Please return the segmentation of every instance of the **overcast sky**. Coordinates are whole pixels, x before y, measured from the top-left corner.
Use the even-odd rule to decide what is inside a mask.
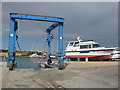
[[[116,2],[108,2],[104,3],[100,2],[89,2],[81,3],[83,2],[70,3],[66,2],[68,3],[62,2],[64,3],[55,3],[49,2],[51,3],[45,2],[46,3],[39,2],[35,3],[31,2],[32,3],[26,2],[15,2],[17,3],[10,2],[12,3],[7,2],[3,2],[2,13],[2,22],[3,26],[2,28],[3,34],[2,32],[3,40],[3,48],[8,48],[8,44],[9,38],[8,39],[9,30],[9,26],[10,22],[9,13],[18,13],[33,14],[37,15],[54,16],[59,16],[65,18],[64,29],[63,27],[64,35],[64,49],[67,44],[67,41],[76,40],[76,39],[79,35],[83,40],[87,40],[91,39],[96,41],[97,42],[101,44],[99,45],[110,47],[114,47],[118,46],[118,3]],[[18,20],[19,22],[19,28],[17,32],[20,38],[19,37],[19,42],[22,50],[34,50],[32,49],[39,50],[47,50],[47,44],[45,40],[45,38],[47,37],[47,33],[46,35],[45,30],[53,23],[33,21]],[[57,27],[53,32],[54,38],[52,44],[52,48],[57,51]]]

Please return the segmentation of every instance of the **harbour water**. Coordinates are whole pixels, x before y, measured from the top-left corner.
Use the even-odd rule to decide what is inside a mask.
[[[36,70],[39,70],[40,69],[38,65],[38,61],[40,61],[40,58],[34,58],[24,57],[20,56],[22,57],[15,57],[15,59],[17,63],[17,67],[15,67],[21,69],[19,68],[23,69],[21,68],[26,69],[32,69],[32,68]],[[4,57],[3,56],[1,60],[3,61],[6,61],[6,58]]]
[[[16,63],[17,61],[17,65],[16,69],[30,69],[39,70],[40,68],[38,64],[39,64],[40,58],[32,58],[20,56],[21,57],[15,57]],[[1,60],[3,61],[6,61],[6,58],[4,57],[3,56]],[[52,59],[54,61],[57,59]],[[46,59],[45,60],[46,62]]]
[[[39,69],[38,62],[40,59],[41,58],[35,58],[21,57],[16,57],[17,67],[18,68],[30,68]]]

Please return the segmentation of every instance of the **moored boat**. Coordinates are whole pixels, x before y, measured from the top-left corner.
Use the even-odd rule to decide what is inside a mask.
[[[39,57],[39,55],[35,54],[33,54],[28,57],[33,58]]]

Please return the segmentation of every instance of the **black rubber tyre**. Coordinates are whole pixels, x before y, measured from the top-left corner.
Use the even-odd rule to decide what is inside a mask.
[[[60,67],[57,69],[62,70],[64,69],[64,66],[58,66]]]
[[[63,70],[64,68],[64,64],[63,66],[61,61],[59,61],[58,64],[58,68],[59,70]]]
[[[51,63],[50,59],[49,61],[48,59],[47,64],[50,65]]]
[[[17,62],[16,64],[15,62],[13,67],[16,68],[17,68]]]
[[[13,70],[14,64],[12,60],[10,61],[9,62],[9,70]]]

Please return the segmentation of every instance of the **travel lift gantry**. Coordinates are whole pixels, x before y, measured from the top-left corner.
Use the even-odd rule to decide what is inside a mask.
[[[53,39],[51,32],[51,31],[57,27],[58,27],[58,58],[59,66],[58,64],[59,68],[58,66],[59,70],[60,70],[64,69],[64,65],[63,52],[63,28],[64,18],[58,17],[47,16],[35,15],[28,14],[14,13],[10,13],[10,29],[9,42],[9,46],[8,55],[9,55],[8,57],[7,64],[9,68],[9,70],[13,70],[15,66],[15,51],[16,47],[15,49],[16,42],[18,35],[17,37],[16,32],[18,28],[18,26],[17,19],[24,20],[29,20],[40,21],[53,22],[53,23],[50,27],[46,29],[46,31],[48,34],[47,40],[48,44],[48,60],[52,59],[50,58],[51,50],[50,44],[52,39]],[[48,62],[47,60],[48,64],[50,64],[49,60]]]

